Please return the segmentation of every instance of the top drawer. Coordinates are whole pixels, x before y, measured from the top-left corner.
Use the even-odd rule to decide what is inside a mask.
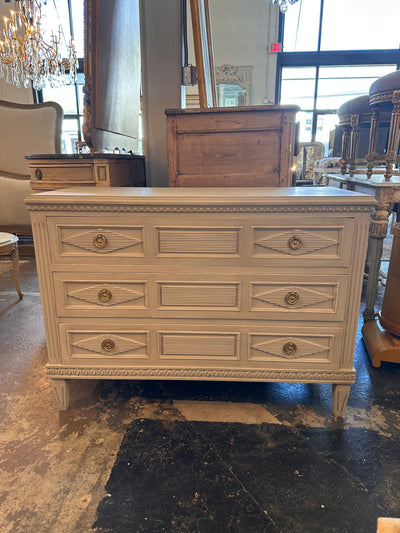
[[[96,224],[87,219],[82,223],[68,222],[64,219],[55,219],[51,218],[49,226],[51,241],[57,244],[51,249],[52,259],[56,261],[61,260],[66,261],[70,260],[74,261],[78,258],[84,261],[95,262],[109,258],[116,259],[125,257],[134,258],[144,258],[144,225],[127,225],[108,222]]]
[[[251,267],[280,266],[320,266],[345,267],[349,266],[354,234],[354,219],[329,217],[318,219],[311,217],[290,217],[276,219],[270,215],[261,217],[228,219],[220,217],[202,219],[194,216],[164,218],[155,214],[153,220],[146,215],[135,217],[130,223],[123,217],[104,217],[98,222],[90,217],[82,217],[71,219],[64,217],[49,217],[50,240],[56,244],[51,250],[53,262],[74,263],[79,257],[79,263],[101,264],[116,263],[134,265],[182,265],[189,261],[196,265]]]
[[[31,170],[31,179],[34,180],[55,182],[59,182],[63,184],[85,184],[87,183],[95,185],[95,181],[93,171],[93,165],[90,163],[83,163],[75,164],[68,162],[63,165],[60,162],[51,164],[41,161],[37,161],[36,164],[30,164]]]

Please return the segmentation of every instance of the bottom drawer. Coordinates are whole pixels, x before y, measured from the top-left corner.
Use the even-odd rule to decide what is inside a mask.
[[[104,328],[99,329],[77,328],[62,324],[60,327],[61,339],[62,363],[68,363],[81,364],[87,362],[96,362],[105,363],[109,360],[118,361],[122,364],[126,364],[137,359],[144,360],[148,359],[150,351],[149,330],[145,328],[141,329],[116,328],[112,329]]]
[[[64,322],[60,327],[62,354],[62,364],[81,366],[95,364],[115,366],[127,366],[190,367],[197,366],[213,368],[219,367],[284,368],[338,368],[342,343],[342,328],[302,328],[277,326],[263,327],[226,325],[170,324],[142,324],[137,327],[120,324],[116,327],[84,327]]]

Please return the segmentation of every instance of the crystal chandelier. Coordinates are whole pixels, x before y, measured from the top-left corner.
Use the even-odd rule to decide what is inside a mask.
[[[288,8],[288,4],[292,5],[296,3],[299,0],[266,0],[266,1],[271,3],[274,5],[279,6],[281,12],[284,13],[286,12]]]
[[[55,86],[76,81],[78,63],[74,46],[71,40],[67,48],[68,58],[62,58],[60,53],[61,27],[56,35],[52,32],[49,44],[44,40],[41,29],[42,7],[42,0],[19,0],[17,10],[10,10],[10,17],[3,17],[4,23],[3,35],[5,39],[0,41],[0,78],[5,77],[7,83],[13,84],[17,87],[23,86],[27,89],[31,86],[38,90],[44,86],[46,81]]]

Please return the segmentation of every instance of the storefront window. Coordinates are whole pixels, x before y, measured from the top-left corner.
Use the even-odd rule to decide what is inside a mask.
[[[300,125],[300,142],[317,141],[323,142],[327,148],[332,130],[338,122],[337,109],[348,100],[367,94],[372,83],[377,79],[397,69],[400,63],[400,52],[399,48],[400,36],[397,27],[400,16],[400,0],[385,0],[384,9],[376,11],[376,0],[301,0],[290,6],[283,18],[283,50],[279,58],[280,104],[298,104],[302,111],[298,114]]]

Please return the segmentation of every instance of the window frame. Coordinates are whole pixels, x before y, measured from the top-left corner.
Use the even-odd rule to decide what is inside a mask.
[[[79,87],[78,78],[74,84],[75,104],[76,113],[64,113],[64,119],[69,120],[77,120],[77,138],[79,142],[83,141],[82,129],[84,118],[84,109],[80,109]],[[69,31],[73,41],[75,34],[74,30],[72,9],[71,0],[67,0],[69,19]],[[44,102],[43,89],[37,90],[32,88],[33,97],[33,101],[36,105]],[[78,61],[77,75],[84,74],[84,58],[79,56]]]
[[[334,67],[384,65],[395,65],[398,70],[400,67],[400,49],[393,49],[345,50],[337,50],[321,51],[322,26],[324,6],[324,0],[320,0],[320,12],[318,34],[317,51],[313,51],[287,52],[283,51],[278,54],[277,61],[275,92],[275,101],[279,104],[281,99],[282,77],[282,72],[285,67],[315,67],[316,71],[314,87],[313,105],[312,114],[313,115],[311,140],[314,141],[316,136],[318,116],[322,114],[332,114],[332,110],[317,109],[318,85],[319,81],[320,67],[330,66]],[[285,20],[285,15],[280,12],[279,18],[278,41],[283,44]]]

